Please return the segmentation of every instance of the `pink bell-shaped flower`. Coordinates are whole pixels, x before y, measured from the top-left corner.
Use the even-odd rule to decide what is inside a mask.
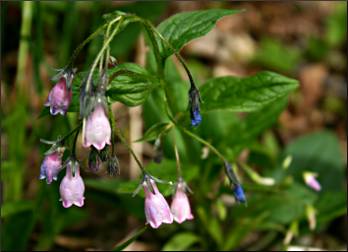
[[[68,89],[66,84],[66,80],[63,76],[59,81],[51,90],[48,96],[48,98],[45,104],[44,105],[48,107],[50,107],[50,112],[52,115],[56,115],[59,113],[63,115],[65,115],[71,102],[72,97],[72,93],[71,89]]]
[[[304,180],[307,185],[311,188],[316,191],[320,191],[321,190],[321,186],[317,179],[316,180],[317,175],[316,173],[308,172],[304,172],[303,175]]]
[[[105,147],[106,144],[110,145],[111,133],[111,127],[109,121],[102,104],[97,104],[94,109],[90,114],[87,119],[84,120],[83,131],[83,146],[87,148],[93,145],[96,149],[101,150]]]
[[[80,175],[78,162],[70,160],[67,165],[66,172],[66,174],[61,182],[60,187],[60,194],[62,203],[64,208],[68,208],[74,205],[81,207],[84,205],[84,201],[85,197],[84,196],[85,186],[83,181]],[[75,174],[73,174],[73,169],[75,170]]]
[[[40,179],[46,179],[47,183],[47,184],[51,184],[53,180],[57,180],[57,177],[59,172],[62,168],[62,162],[61,157],[62,159],[62,153],[58,150],[45,156],[40,168]]]
[[[171,212],[168,204],[163,196],[159,191],[153,179],[149,178],[148,181],[143,181],[143,186],[145,193],[145,213],[147,221],[152,228],[157,228],[163,223],[171,224],[173,221],[173,216]],[[148,188],[151,186],[153,188]]]
[[[187,196],[186,191],[185,193],[186,187],[185,182],[184,182],[180,180],[177,184],[176,191],[171,204],[171,211],[174,217],[174,219],[177,223],[181,223],[185,221],[186,220],[191,220],[194,218],[191,212],[190,204]]]

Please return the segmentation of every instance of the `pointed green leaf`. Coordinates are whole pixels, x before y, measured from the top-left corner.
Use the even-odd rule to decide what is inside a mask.
[[[136,142],[146,141],[150,141],[154,140],[160,136],[162,134],[163,134],[170,129],[173,124],[171,123],[165,122],[161,122],[151,126],[145,133],[143,137],[137,140]]]
[[[287,95],[292,91],[296,89],[298,85],[298,81],[272,72],[261,72],[249,77],[238,77],[230,76],[214,78],[207,81],[207,83],[202,86],[201,91],[202,101],[203,99],[202,109],[206,111],[213,110],[218,110],[222,109],[239,112],[249,112],[261,109],[266,105],[278,99]]]
[[[106,94],[112,101],[119,101],[123,103],[128,106],[136,106],[141,104],[145,101],[152,89],[158,85],[158,82],[156,78],[148,73],[145,69],[135,64],[129,63],[118,65],[114,71],[110,76],[110,83],[107,89]]]
[[[158,38],[156,38],[163,57],[165,58],[174,53],[173,49],[176,51],[178,51],[187,43],[193,39],[200,37],[206,34],[214,27],[216,22],[221,18],[225,16],[235,14],[241,12],[241,10],[208,9],[210,10],[204,10],[180,13],[172,16],[164,21],[158,26],[158,30],[163,36],[174,48],[169,47]]]

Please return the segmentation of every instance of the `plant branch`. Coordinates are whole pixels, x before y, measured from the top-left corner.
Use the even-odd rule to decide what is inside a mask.
[[[88,76],[86,84],[86,88],[85,90],[87,94],[90,89],[91,79],[92,79],[93,73],[99,61],[105,50],[109,45],[109,44],[118,31],[122,22],[122,17],[120,16],[110,22],[110,24],[112,24],[118,21],[120,22],[118,24],[110,36],[105,42],[103,46],[99,52],[93,63]]]
[[[195,134],[183,127],[179,126],[183,131],[186,134],[193,138],[199,142],[200,142],[206,146],[214,153],[224,162],[226,161],[225,157],[212,145],[208,142]]]

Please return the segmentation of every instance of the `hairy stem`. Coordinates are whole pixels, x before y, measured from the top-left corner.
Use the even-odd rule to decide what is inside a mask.
[[[118,17],[109,23],[112,24],[118,21],[120,21],[119,22],[114,30],[110,36],[105,42],[103,46],[99,52],[93,63],[88,76],[86,84],[86,93],[90,90],[91,78],[92,80],[93,73],[96,67],[104,52],[109,45],[113,38],[117,33],[119,30],[120,26],[122,22],[122,17]]]

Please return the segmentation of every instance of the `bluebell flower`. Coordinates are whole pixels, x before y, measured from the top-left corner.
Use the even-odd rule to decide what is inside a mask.
[[[200,112],[200,97],[198,89],[194,88],[196,87],[191,87],[190,91],[189,92],[189,101],[190,107],[191,125],[193,126],[197,126],[201,123],[202,119]]]
[[[193,126],[197,126],[201,123],[202,119],[199,109],[199,107],[198,107],[192,112],[191,113],[191,125]]]
[[[236,200],[237,201],[241,203],[246,203],[246,199],[243,188],[242,187],[240,184],[239,184],[235,185],[235,186],[233,190],[233,193]]]

